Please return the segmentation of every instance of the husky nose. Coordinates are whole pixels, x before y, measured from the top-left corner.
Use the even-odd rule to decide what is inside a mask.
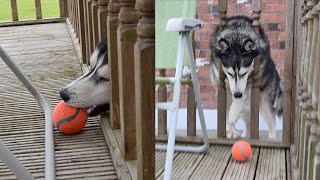
[[[62,97],[62,101],[63,99],[66,103],[70,98],[70,95],[69,95],[68,91],[67,91],[64,89],[63,89],[59,92],[61,99]]]
[[[238,99],[240,99],[242,97],[242,93],[238,92],[236,92],[235,94],[234,92],[234,97]]]

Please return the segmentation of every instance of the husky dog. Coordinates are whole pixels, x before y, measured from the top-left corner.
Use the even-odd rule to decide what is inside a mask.
[[[240,134],[235,128],[235,124],[238,120],[241,117],[245,122],[246,127],[241,136],[244,137],[249,137],[250,131],[250,108],[251,98],[252,74],[255,58],[259,55],[261,56],[260,73],[259,72],[260,82],[260,99],[259,110],[267,124],[269,129],[269,138],[276,138],[275,121],[275,115],[281,116],[283,109],[282,103],[283,99],[283,92],[279,76],[276,70],[275,65],[270,55],[270,48],[268,39],[266,34],[260,27],[258,36],[252,25],[253,20],[244,16],[235,16],[227,19],[225,24],[222,28],[217,30],[212,40],[211,44],[212,60],[210,66],[212,80],[214,84],[220,83],[219,82],[218,62],[222,61],[222,69],[226,76],[226,84],[229,84],[230,90],[232,94],[232,102],[228,114],[226,130],[227,130],[227,138],[236,138],[240,136]]]
[[[98,115],[103,112],[109,110],[109,77],[107,45],[107,39],[103,39],[97,46],[90,59],[90,68],[89,72],[85,74],[76,80],[72,82],[63,88],[60,92],[60,96],[68,105],[79,108],[87,108],[88,114],[89,116],[93,116]]]

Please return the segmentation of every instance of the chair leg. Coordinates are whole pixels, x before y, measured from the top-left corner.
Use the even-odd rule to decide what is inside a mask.
[[[170,180],[172,175],[172,168],[174,151],[181,151],[188,152],[201,153],[207,151],[209,144],[208,139],[204,117],[200,96],[200,92],[199,83],[196,75],[194,58],[192,48],[190,37],[190,32],[181,32],[179,39],[179,45],[177,61],[173,94],[173,100],[171,106],[167,105],[167,109],[171,109],[172,111],[170,121],[170,125],[168,141],[168,145],[156,145],[157,150],[167,150],[164,176],[164,180]],[[199,147],[181,146],[175,146],[175,135],[176,131],[177,121],[179,106],[180,90],[181,86],[180,80],[182,77],[183,60],[184,50],[187,44],[187,48],[189,59],[189,63],[191,68],[191,72],[197,106],[200,119],[201,127],[204,140],[204,145]]]

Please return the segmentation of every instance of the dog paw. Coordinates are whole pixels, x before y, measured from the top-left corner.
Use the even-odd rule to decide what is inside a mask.
[[[240,137],[241,134],[242,133],[236,130],[235,129],[235,128],[230,129],[232,130],[227,130],[226,134],[228,139],[236,139]]]

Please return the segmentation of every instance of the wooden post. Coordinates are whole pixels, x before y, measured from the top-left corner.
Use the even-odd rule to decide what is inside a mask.
[[[77,1],[79,9],[78,13],[79,19],[79,40],[81,51],[81,60],[80,60],[82,64],[85,64],[87,59],[86,50],[86,42],[85,29],[86,25],[85,16],[85,11],[84,7],[83,0],[78,0],[80,1]]]
[[[195,98],[194,89],[192,84],[190,84],[189,86],[188,84],[187,95],[187,136],[196,136],[196,105]]]
[[[98,32],[99,37],[99,41],[100,41],[106,37],[107,37],[107,22],[108,10],[108,6],[109,0],[99,0],[98,18],[98,26],[99,34]]]
[[[91,30],[93,34],[93,41],[92,39],[93,49],[91,50],[94,50],[96,46],[99,41],[99,37],[98,22],[98,11],[99,5],[98,0],[93,0],[91,5],[92,21],[92,28]]]
[[[84,26],[85,42],[85,58],[83,58],[84,62],[82,63],[86,64],[90,64],[87,62],[89,62],[91,53],[90,52],[90,46],[89,48],[90,44],[89,40],[88,23],[87,2],[87,0],[83,0],[83,8],[84,24],[85,28]]]
[[[68,9],[67,2],[66,0],[59,0],[60,13],[60,17],[67,17],[68,13]]]
[[[317,89],[319,88],[319,84],[315,89],[316,82],[315,84],[315,81],[319,81],[319,78],[315,63],[316,59],[316,51],[318,51],[319,45],[318,41],[319,33],[319,19],[318,14],[316,8],[318,7],[314,6],[311,12],[313,19],[314,25],[312,42],[310,60],[308,79],[308,98],[309,96],[308,103],[308,107],[312,106],[308,113],[307,117],[311,123],[309,140],[308,141],[308,151],[309,151],[307,159],[307,178],[309,179],[313,179],[313,172],[314,158],[316,155],[316,147],[318,139],[316,136],[317,136],[318,121],[317,117],[318,103],[317,105],[318,98],[315,94]]]
[[[259,115],[260,87],[260,76],[259,78],[260,60],[261,58],[259,54],[255,59],[254,62],[254,69],[252,73],[252,78],[253,80],[251,94],[251,102],[250,127],[250,138],[255,140],[259,139]],[[252,8],[253,12],[252,16],[253,20],[253,25],[255,28],[256,33],[260,36],[260,32],[259,31],[260,27],[260,23],[259,21],[261,14],[261,0],[252,0]]]
[[[293,75],[294,68],[293,64],[294,60],[294,43],[296,40],[294,35],[295,25],[295,18],[289,18],[291,17],[295,17],[295,7],[294,2],[288,2],[287,5],[288,6],[287,11],[287,17],[286,40],[286,58],[285,65],[284,92],[283,114],[283,125],[282,142],[286,144],[290,144],[290,139],[292,136],[290,129],[293,131],[294,127],[291,127],[291,124],[294,124],[293,116],[294,114],[294,107],[292,104],[293,97],[295,97],[293,89],[294,80]],[[293,142],[293,137],[292,140]]]
[[[305,179],[307,174],[307,167],[308,147],[308,143],[310,132],[311,123],[309,119],[307,119],[307,114],[310,109],[310,108],[307,103],[308,99],[308,73],[309,67],[312,42],[313,30],[313,18],[311,14],[311,10],[313,6],[313,2],[308,0],[307,5],[309,11],[306,15],[306,16],[308,23],[308,30],[307,45],[304,63],[305,63],[304,68],[303,76],[302,93],[302,111],[301,116],[302,126],[301,126],[303,134],[302,135],[302,142],[301,144],[302,148],[301,152],[302,152],[301,160],[302,164],[302,167],[300,166],[301,173],[300,174],[301,179]]]
[[[13,21],[18,21],[19,20],[18,15],[17,4],[16,0],[11,0],[11,5],[12,17]]]
[[[222,65],[220,60],[219,63],[219,76],[218,95],[218,117],[217,130],[217,134],[218,138],[225,138],[226,136],[226,90],[225,80],[226,76],[222,70]],[[219,0],[218,3],[218,7],[220,22],[219,24],[220,28],[225,24],[226,15],[227,9],[227,1],[225,0]]]
[[[304,130],[302,127],[304,126],[304,122],[302,119],[303,115],[304,117],[304,112],[302,111],[303,97],[303,81],[304,63],[307,46],[308,29],[306,15],[307,11],[308,11],[306,7],[306,2],[307,1],[303,0],[302,9],[302,16],[301,21],[303,33],[302,32],[303,37],[302,42],[302,52],[300,57],[299,76],[299,81],[298,85],[299,89],[299,110],[298,119],[299,119],[298,123],[300,136],[299,137],[299,151],[298,158],[299,165],[298,163],[299,170],[299,174],[301,174],[302,165],[303,158],[302,160],[303,154],[303,144]]]
[[[155,2],[152,0],[137,0],[137,8],[142,16],[138,24],[137,31],[138,39],[134,49],[135,54],[134,58],[135,72],[136,113],[137,129],[137,154],[138,159],[137,166],[137,180],[155,180],[155,12],[154,14],[155,6]]]
[[[158,110],[158,135],[167,135],[167,111],[165,110]],[[158,102],[166,102],[167,100],[167,86],[162,84],[159,84],[158,89]],[[159,69],[159,76],[164,77],[166,76],[165,71],[165,69]]]
[[[36,14],[36,18],[38,19],[42,19],[41,5],[41,1],[39,0],[35,0],[35,4]]]
[[[122,7],[119,14],[119,26],[117,32],[118,50],[118,54],[119,86],[120,108],[120,122],[122,137],[122,150],[126,160],[131,160],[136,159],[136,116],[135,97],[134,68],[134,45],[137,39],[137,34],[136,29],[140,16],[138,12],[135,8],[135,0],[120,0]]]
[[[88,66],[90,64],[90,60],[89,62],[92,52],[93,54],[94,49],[93,38],[93,33],[92,29],[93,25],[92,18],[92,1],[94,0],[88,0],[86,1],[87,19],[87,28],[86,26],[88,34],[87,38],[88,48],[88,53],[89,57],[87,62]]]
[[[118,15],[121,8],[121,5],[118,0],[110,0],[108,7],[107,27],[108,41],[108,58],[109,62],[110,90],[110,123],[112,128],[115,129],[119,129],[120,127],[120,114],[119,93],[119,80],[118,75],[119,77],[118,68],[118,53],[117,30],[119,23]]]

